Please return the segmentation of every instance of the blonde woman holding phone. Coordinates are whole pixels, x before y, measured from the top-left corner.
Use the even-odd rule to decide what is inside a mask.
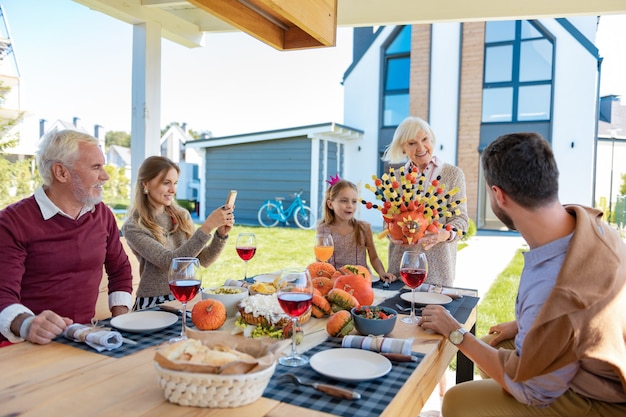
[[[138,259],[140,268],[140,281],[133,310],[139,310],[152,307],[165,302],[174,300],[168,285],[168,270],[172,259],[178,257],[197,257],[204,268],[211,265],[219,256],[223,250],[234,222],[234,205],[228,204],[214,209],[196,231],[188,211],[176,203],[175,196],[180,170],[177,164],[167,158],[160,156],[153,156],[146,159],[139,168],[132,208],[122,228],[122,232],[129,246]]]

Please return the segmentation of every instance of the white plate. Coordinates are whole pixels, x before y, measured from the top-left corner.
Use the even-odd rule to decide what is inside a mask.
[[[367,350],[347,348],[338,348],[322,351],[317,353],[310,358],[310,366],[317,372],[325,376],[338,380],[348,382],[357,382],[375,379],[386,375],[392,368],[391,362],[385,357],[377,353]]]
[[[415,303],[418,304],[428,305],[429,304],[433,305],[436,304],[442,305],[450,303],[452,300],[449,296],[439,293],[421,292],[415,291]],[[400,297],[407,302],[411,302],[412,298],[412,292],[406,292],[402,293]]]
[[[136,333],[161,330],[177,322],[178,316],[171,313],[160,311],[140,311],[121,315],[112,318],[110,322],[111,326],[124,331]]]
[[[261,274],[253,277],[253,280],[258,283],[260,282],[267,283],[273,283],[274,279],[280,274],[277,272],[275,273],[265,274]]]

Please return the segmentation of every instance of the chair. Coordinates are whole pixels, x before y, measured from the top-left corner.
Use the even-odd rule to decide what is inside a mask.
[[[95,319],[102,320],[110,317],[111,315],[108,306],[108,277],[103,266],[103,275],[99,290],[99,294],[96,306]],[[140,277],[138,260],[128,245],[125,238],[122,236],[120,240],[129,259],[131,266],[133,278],[133,304],[134,302],[135,296],[139,283]]]

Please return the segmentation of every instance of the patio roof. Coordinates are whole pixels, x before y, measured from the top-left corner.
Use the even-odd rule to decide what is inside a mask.
[[[306,28],[309,15],[302,10],[319,7],[327,11],[333,24],[340,27],[359,27],[444,22],[460,22],[517,19],[530,19],[546,17],[565,17],[614,14],[626,14],[626,0],[528,0],[515,2],[496,0],[447,0],[443,2],[419,0],[302,0],[298,2],[291,0],[72,0],[93,9],[133,25],[133,42],[131,151],[133,161],[142,161],[145,157],[159,153],[159,142],[149,138],[160,138],[161,76],[161,39],[165,38],[187,47],[200,47],[204,45],[205,34],[242,30],[236,15],[229,23],[206,11],[226,8],[241,10],[241,3],[253,8],[261,4],[268,5],[272,11],[282,8],[290,8],[299,13],[288,17],[298,23],[298,28]],[[248,23],[261,32],[259,20],[266,26],[268,18],[262,14],[255,17],[248,13]],[[276,48],[271,39],[265,39],[261,33],[255,34],[246,29],[248,33]],[[134,184],[138,167],[136,162],[132,168],[131,180]],[[277,26],[286,25],[279,17]],[[331,44],[335,44],[333,34]]]
[[[626,2],[622,0],[531,0],[512,2],[497,0],[449,0],[442,2],[419,0],[337,0],[336,24],[340,27],[356,27],[457,21],[474,21],[600,15],[626,13]],[[212,0],[74,0],[74,1],[133,25],[146,22],[156,22],[161,26],[162,36],[172,41],[188,47],[196,47],[203,46],[205,33],[236,31],[239,29],[194,4],[211,4]],[[260,3],[247,0],[219,0],[223,3]],[[308,3],[321,3],[325,0],[306,0],[299,6],[304,7]],[[278,4],[290,2],[277,0],[267,1],[263,1]]]

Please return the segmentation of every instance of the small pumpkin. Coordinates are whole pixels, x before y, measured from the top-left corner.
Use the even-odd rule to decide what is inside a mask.
[[[319,295],[313,295],[311,308],[311,312],[313,316],[317,318],[321,318],[332,313],[331,305],[323,296]]]
[[[215,330],[221,327],[226,322],[226,309],[223,303],[214,299],[207,299],[197,302],[193,307],[191,317],[194,325],[200,330]]]
[[[359,306],[359,302],[355,297],[344,290],[338,288],[334,288],[327,294],[327,299],[331,305],[332,312],[337,312],[341,310],[349,311],[353,308]]]
[[[324,262],[313,262],[307,267],[312,278],[321,277],[325,277],[330,278],[336,271],[335,267],[331,264]]]
[[[327,277],[317,277],[312,279],[313,287],[318,290],[323,296],[327,295],[329,291],[333,288],[333,280]]]
[[[357,272],[358,270],[354,267],[348,265],[345,267],[347,271],[356,271],[349,274],[338,277],[335,281],[333,287],[334,289],[338,288],[347,292],[355,297],[360,305],[372,305],[374,300],[374,292],[371,284],[371,280],[363,275]],[[349,266],[353,269],[348,269]]]
[[[332,337],[342,337],[350,333],[354,328],[354,324],[350,312],[345,310],[341,310],[333,314],[328,320],[326,327],[328,334]]]
[[[369,270],[365,266],[361,265],[348,265],[350,264],[342,266],[339,270],[344,275],[348,275],[352,274],[357,275],[361,275],[368,279],[370,282],[371,280],[371,274]]]

